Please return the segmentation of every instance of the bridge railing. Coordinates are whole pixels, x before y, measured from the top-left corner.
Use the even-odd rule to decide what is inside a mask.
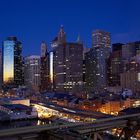
[[[94,126],[95,124],[99,124],[103,123],[102,124],[114,121],[116,120],[117,121],[121,120],[119,121],[126,120],[132,118],[137,119],[135,118],[140,117],[140,113],[136,113],[138,114],[125,115],[121,116],[117,116],[109,118],[99,119],[92,122],[78,122],[74,123],[60,124],[62,125],[56,124],[49,124],[45,125],[33,126],[29,126],[25,127],[17,128],[8,129],[0,130],[0,137],[10,136],[14,135],[18,135],[32,133],[38,133],[42,131],[54,130],[59,129],[66,129],[80,127],[85,128],[83,127],[87,128],[84,126],[92,125]],[[101,127],[103,126],[101,125],[100,125]]]

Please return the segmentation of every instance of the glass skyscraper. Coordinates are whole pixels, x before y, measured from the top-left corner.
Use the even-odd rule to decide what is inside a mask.
[[[16,37],[9,37],[3,42],[2,53],[2,64],[3,70],[2,68],[3,77],[2,75],[3,82],[3,86],[17,87],[21,85],[23,85],[23,80],[24,82],[23,78],[22,63],[22,55],[21,57],[22,50],[22,46],[21,42],[18,41]]]
[[[14,80],[14,48],[15,42],[7,40],[8,41],[4,41],[3,57],[3,82],[6,83],[7,83]]]

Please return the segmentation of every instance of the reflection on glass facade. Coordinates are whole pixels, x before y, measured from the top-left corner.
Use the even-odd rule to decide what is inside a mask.
[[[21,42],[18,41],[16,37],[12,36],[8,37],[7,38],[3,43],[2,50],[2,86],[5,88],[9,88],[18,87],[22,85],[23,85],[24,81],[23,76],[23,71],[22,54],[22,46]]]
[[[6,83],[10,83],[8,82],[13,81],[14,77],[14,45],[15,45],[14,41],[12,41],[6,40],[8,41],[4,41],[3,56],[3,82]]]

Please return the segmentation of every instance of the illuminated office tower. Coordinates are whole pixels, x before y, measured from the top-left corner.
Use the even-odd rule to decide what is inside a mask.
[[[41,85],[40,76],[40,56],[36,55],[30,55],[32,56],[25,57],[24,64],[25,62],[24,66],[25,64],[24,68],[25,66],[25,85],[29,88],[35,91],[39,91],[40,89],[40,83]]]
[[[51,63],[50,62],[51,65],[50,65],[53,69],[54,67],[53,72],[51,71],[50,70],[51,74],[51,77],[52,76],[53,74],[53,78],[52,77],[51,78],[52,79],[54,79],[53,86],[54,90],[57,91],[64,91],[65,73],[66,66],[65,65],[65,55],[64,57],[66,42],[66,34],[65,34],[63,26],[61,26],[60,30],[57,36],[52,42],[51,44],[53,57],[52,56],[51,54],[51,58],[50,60],[54,59],[53,60],[53,63],[52,62],[51,60]],[[52,67],[52,63],[53,65]]]
[[[107,85],[107,80],[108,82],[107,75],[108,71],[107,62],[108,59],[110,54],[110,45],[111,47],[110,38],[110,33],[98,30],[97,30],[92,34],[93,42],[93,46],[91,50],[87,53],[86,54],[85,64],[86,66],[86,82],[87,90],[90,92],[97,92],[99,93],[104,91],[104,89]]]
[[[41,64],[40,62],[41,66],[41,71],[40,69],[41,75],[40,74],[41,81],[40,90],[43,91],[49,90],[50,86],[49,88],[50,84],[49,69],[49,53],[47,51],[47,47],[45,42],[42,42],[41,45],[41,59],[40,57],[41,61]]]
[[[3,82],[3,86],[6,87],[12,88],[13,87],[17,87],[23,85],[24,80],[23,76],[22,55],[21,56],[22,52],[22,46],[21,42],[18,41],[16,37],[9,37],[3,42],[2,51],[2,67],[3,67],[2,71],[3,79],[2,78]]]
[[[96,80],[93,82],[96,82],[96,91],[99,92],[103,92],[105,87],[107,86],[108,82],[108,67],[107,62],[110,54],[111,48],[111,44],[110,33],[108,32],[103,31],[99,30],[97,30],[92,34],[93,40],[93,48],[95,48],[96,58]]]
[[[92,37],[92,43],[93,47],[105,47],[110,48],[111,41],[110,37],[110,33],[108,32],[107,32],[100,30],[95,30],[97,31],[93,32]]]
[[[74,92],[80,89],[83,83],[83,44],[82,44],[79,42],[66,42],[66,35],[64,31],[64,28],[61,26],[60,30],[57,37],[53,40],[52,45],[54,55],[53,59],[54,69],[54,86],[55,91],[62,92]]]

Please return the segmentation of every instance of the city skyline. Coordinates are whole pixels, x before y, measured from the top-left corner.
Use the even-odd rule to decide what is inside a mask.
[[[28,140],[59,140],[109,140],[116,139],[135,140],[140,139],[140,31],[139,24],[140,26],[139,10],[140,0],[58,0],[1,0],[0,7],[0,15],[1,19],[0,26],[0,40],[1,44],[0,49],[0,140]]]
[[[92,40],[92,31],[99,29],[107,31],[111,33],[112,44],[113,43],[119,42],[124,43],[139,40],[140,36],[140,32],[138,27],[140,22],[138,9],[139,10],[138,6],[140,2],[136,0],[132,3],[132,1],[128,0],[120,1],[122,0],[115,1],[109,0],[105,2],[103,1],[95,1],[97,0],[91,1],[92,0],[84,1],[72,1],[67,3],[63,0],[59,1],[46,1],[42,0],[41,2],[35,1],[29,0],[31,1],[21,2],[20,3],[16,0],[13,2],[7,0],[3,1],[0,7],[0,16],[2,17],[0,25],[0,32],[1,34],[0,39],[1,43],[7,36],[17,36],[23,44],[23,55],[40,54],[40,45],[43,40],[46,42],[48,47],[50,48],[50,43],[56,36],[58,31],[61,24],[64,25],[65,30],[67,35],[67,40],[71,42],[76,40],[78,35],[80,34],[82,40],[87,47],[91,48]]]

